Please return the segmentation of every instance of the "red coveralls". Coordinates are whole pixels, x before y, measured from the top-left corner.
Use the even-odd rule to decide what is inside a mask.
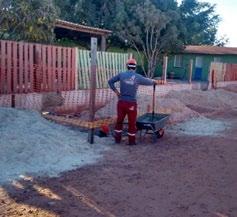
[[[119,96],[119,100],[117,106],[117,120],[115,128],[115,142],[120,144],[121,140],[123,127],[123,122],[126,115],[127,115],[128,119],[128,131],[129,145],[135,145],[136,135],[136,129],[137,107],[136,96],[137,90],[139,85],[152,85],[157,82],[154,81],[154,80],[146,78],[136,73],[135,74],[135,70],[131,70],[129,71],[120,73],[109,80],[109,85],[113,91],[115,91]],[[118,81],[120,82],[120,94],[113,84]]]
[[[121,138],[123,127],[123,122],[126,115],[127,115],[128,119],[128,132],[129,144],[131,145],[135,144],[136,128],[137,109],[137,103],[135,102],[131,102],[127,101],[119,100],[117,106],[117,115],[118,115],[116,124],[115,129],[115,141],[116,143],[120,143],[121,142]]]

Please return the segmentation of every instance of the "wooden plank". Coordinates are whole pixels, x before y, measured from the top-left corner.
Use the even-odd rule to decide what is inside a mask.
[[[124,54],[119,54],[119,63],[120,69],[119,67],[119,72],[122,72],[123,70],[123,68],[122,63],[123,65],[122,56]]]
[[[123,54],[122,63],[123,64],[122,71],[124,71],[124,66],[126,63],[126,58],[127,54]]]
[[[19,72],[18,77],[19,75],[19,81],[18,86],[19,84],[18,91],[19,93],[23,93],[23,77],[24,73],[23,58],[23,42],[19,42]]]
[[[106,71],[105,80],[108,80],[109,74],[109,55],[106,51],[105,53],[105,57]]]
[[[82,87],[83,82],[84,82],[82,74],[82,62],[81,64],[82,60],[82,51],[80,50],[78,50],[78,88],[81,89]]]
[[[83,59],[82,57],[82,63],[81,61],[82,65],[82,76],[84,79],[83,87],[84,89],[88,88],[87,82],[88,78],[88,71],[86,57],[87,56],[85,51],[83,51],[82,55]]]
[[[104,67],[104,82],[106,80],[107,76],[107,70],[108,66],[107,61],[107,56],[106,52],[103,53]]]
[[[72,51],[70,53],[72,52],[72,56],[68,59],[72,59],[72,61],[69,72],[70,76],[70,89],[73,90],[75,89],[76,80],[76,76],[75,76],[77,72],[77,55],[76,51],[77,53],[77,48],[72,48]]]
[[[76,49],[72,48],[68,48],[67,51],[67,89],[69,90],[73,90],[75,86],[75,73],[77,73],[75,69],[76,67],[76,52],[75,54]]]
[[[78,54],[77,58],[78,64],[78,73],[77,71],[78,77],[78,89],[82,88],[81,87],[82,80],[81,71],[81,52],[78,48]]]
[[[61,62],[62,66],[62,90],[64,90],[64,92],[67,88],[67,69],[66,65],[67,59],[66,48],[62,48],[62,64]]]
[[[6,54],[5,50],[6,52],[6,46],[5,48],[6,44],[5,41],[1,40],[1,60],[0,65],[1,63],[0,67],[1,65],[1,78],[0,83],[1,81],[0,85],[1,83],[0,87],[0,91],[1,93],[5,93],[5,88],[6,72],[6,67],[5,62]]]
[[[13,92],[16,93],[17,93],[18,76],[19,69],[19,65],[17,53],[18,49],[18,44],[15,42],[13,42]]]
[[[74,53],[75,51],[75,74],[74,72],[75,81],[73,85],[74,85],[73,87],[75,88],[72,88],[78,90],[79,88],[79,61],[78,54],[79,56],[78,51],[78,50],[76,47]]]
[[[97,72],[99,83],[99,88],[102,88],[101,84],[102,85],[103,83],[103,74],[102,59],[102,51],[98,51],[100,52],[97,52],[97,70],[98,68]]]
[[[83,68],[83,74],[85,82],[83,88],[88,89],[89,87],[89,82],[90,78],[89,74],[90,70],[88,66],[89,66],[89,59],[86,51],[84,51],[83,54],[83,60],[82,58],[83,62],[82,60]]]
[[[66,89],[69,90],[72,88],[72,78],[71,74],[72,76],[73,58],[72,60],[73,56],[73,50],[72,48],[68,48],[65,50],[66,54],[66,62],[65,60],[66,66],[65,64],[66,68],[65,67],[66,71],[65,78],[66,80]],[[69,57],[70,55],[70,59]]]
[[[45,57],[46,55],[45,66],[45,72],[46,84],[45,82],[46,88],[45,86],[47,92],[48,90],[49,92],[49,84],[50,86],[49,81],[49,74],[50,68],[48,58],[50,57],[48,55],[49,51],[49,47],[47,44],[46,49]]]
[[[99,87],[100,85],[99,79],[98,68],[98,53],[96,52],[95,56],[96,54],[96,64],[97,62],[96,67],[96,74],[95,78],[96,82],[95,81],[96,85],[95,83],[95,88],[101,88]]]
[[[116,72],[115,67],[116,61],[116,57],[114,53],[113,52],[112,59],[112,69],[110,74],[109,79],[114,76]]]
[[[38,83],[39,72],[40,56],[40,49],[38,43],[35,47],[35,68],[33,78],[34,76],[34,82],[33,84],[34,92],[38,92],[39,91],[39,87],[37,81]]]
[[[97,87],[98,85],[98,88],[102,88],[103,84],[103,76],[102,67],[101,56],[101,52],[97,52],[97,71],[98,83]]]
[[[85,61],[86,60],[85,64],[86,63],[87,74],[86,72],[87,77],[86,81],[87,79],[87,86],[85,87],[90,88],[91,74],[91,66],[90,68],[91,64],[91,61],[90,52],[86,52],[85,54],[86,54],[85,58],[86,57]]]
[[[117,58],[116,56],[116,62],[117,68],[116,73],[120,72],[120,55],[118,54],[116,54]]]
[[[105,58],[105,52],[101,52],[101,59],[103,71],[102,73],[103,79],[103,83],[106,79],[106,71]]]
[[[58,49],[54,46],[52,46],[52,69],[50,73],[51,73],[52,81],[52,87],[51,91],[56,91],[57,89],[57,84],[56,86],[57,79],[57,75],[56,60],[56,49]]]
[[[96,112],[95,108],[96,94],[96,69],[97,51],[97,38],[91,38],[91,62],[90,67],[91,65],[91,70],[90,89],[90,104],[89,108],[90,108],[89,118],[91,122],[93,122],[95,117],[95,112]],[[90,130],[88,134],[88,140],[92,145],[94,142],[94,130]]]
[[[101,81],[102,85],[101,83],[101,88],[105,87],[103,86],[105,85],[103,85],[106,79],[105,78],[104,67],[105,69],[103,55],[104,52],[100,52],[100,73]]]
[[[34,52],[33,54],[34,50],[34,44],[30,44],[29,47],[29,91],[31,92],[35,91],[33,90],[34,84]]]
[[[62,56],[61,47],[58,47],[57,52],[57,68],[58,76],[57,91],[61,91],[62,87],[62,66],[61,64],[62,60]]]
[[[107,62],[108,60],[108,68],[106,78],[104,84],[105,86],[105,84],[112,76],[111,77],[112,70],[113,66],[112,68],[113,64],[113,53],[107,53],[108,58]]]
[[[24,44],[24,83],[23,81],[24,85],[24,92],[27,93],[28,93],[29,81],[29,44],[25,43]]]
[[[42,48],[42,89],[40,90],[44,91],[48,90],[47,89],[46,72],[46,63],[47,65],[46,60],[47,56],[46,55],[47,50],[47,46],[43,45]]]
[[[6,81],[7,87],[7,93],[11,93],[13,92],[12,81],[12,70],[11,72],[12,68],[12,45],[10,41],[8,41],[7,44],[7,60],[6,58],[7,62],[6,64],[7,66],[7,74],[6,79],[7,77]]]
[[[108,66],[107,70],[107,74],[105,82],[110,79],[111,70],[112,66],[111,68],[112,64],[112,53],[108,53],[107,51],[107,58],[108,64],[107,68]]]
[[[47,78],[48,83],[47,81],[48,89],[46,90],[51,91],[52,91],[53,87],[53,78],[52,74],[53,76],[52,70],[53,72],[52,67],[52,46],[48,46],[47,49],[48,47],[47,52],[47,76],[48,80]]]
[[[69,67],[69,63],[71,60],[70,61],[68,57],[69,49],[70,48],[64,48],[64,62],[63,60],[64,72],[63,74],[64,78],[64,90],[68,90],[70,89],[69,85],[70,87],[70,82],[68,78],[69,78],[69,74],[70,72],[68,71]]]
[[[107,53],[107,74],[106,78],[104,82],[104,86],[107,80],[108,81],[109,80],[111,76],[110,77],[111,73],[111,70],[112,58],[111,54],[113,53],[108,53],[107,51],[106,55]]]
[[[86,73],[88,73],[86,69],[86,68],[85,64],[86,66],[85,55],[86,57],[85,51],[81,51],[81,60],[80,58],[81,64],[81,76],[83,81],[81,86],[84,90],[86,88],[87,84],[87,79],[86,79],[87,77]]]
[[[117,74],[119,70],[118,69],[118,64],[117,60],[118,58],[118,54],[116,53],[114,54],[115,58],[115,69],[114,74]]]

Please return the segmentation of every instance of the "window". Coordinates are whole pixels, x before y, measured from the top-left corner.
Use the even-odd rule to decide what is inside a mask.
[[[174,67],[182,67],[182,55],[175,55],[174,58]]]
[[[221,62],[221,58],[219,57],[214,57],[214,62]]]
[[[201,56],[197,56],[196,59],[195,64],[196,68],[202,68],[203,64],[203,58]]]

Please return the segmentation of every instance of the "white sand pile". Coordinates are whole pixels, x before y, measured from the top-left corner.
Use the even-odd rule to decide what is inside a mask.
[[[220,133],[228,128],[229,128],[229,124],[226,123],[222,121],[216,120],[212,120],[208,118],[203,117],[199,117],[201,118],[191,119],[182,123],[177,124],[173,126],[172,127],[172,128],[168,130],[171,131],[179,132],[182,134],[196,136],[219,136],[223,135]]]
[[[158,91],[156,92],[155,107],[155,113],[170,113],[169,122],[171,123],[175,123],[187,120],[191,118],[196,118],[201,117],[216,111],[222,111],[230,109],[237,109],[237,94],[233,92],[228,91],[221,89],[216,90],[205,91],[199,90],[191,90],[171,91],[165,95],[160,95]],[[139,92],[137,97],[138,105],[138,112],[140,115],[152,111],[152,89],[151,91]],[[117,98],[115,96],[108,104],[97,112],[96,117],[111,116],[109,117],[116,116]]]
[[[186,120],[192,118],[198,117],[201,115],[200,114],[184,105],[185,104],[175,98],[165,97],[161,97],[157,96],[156,98],[155,107],[155,112],[158,113],[166,113],[170,114],[169,119],[169,123],[174,123]],[[143,111],[143,113],[148,112],[152,112],[152,103],[149,97],[142,95],[144,96],[139,96],[138,101],[138,106],[141,111]],[[147,105],[149,105],[149,109],[148,110]]]
[[[187,107],[185,104],[175,98],[171,97],[164,97],[156,96],[155,111],[157,113],[166,113],[170,114],[169,121],[169,123],[173,123],[183,121],[188,119],[191,118],[199,117],[201,115],[200,114]],[[144,95],[140,94],[137,99],[138,109],[139,116],[147,112],[152,112],[152,96]],[[115,97],[104,107],[101,109],[96,113],[96,117],[101,117],[105,116],[114,117],[117,115],[117,98]]]
[[[233,109],[237,109],[237,94],[233,92],[228,91],[221,89],[216,89],[218,90],[201,91],[203,90],[182,91],[172,91],[165,97],[170,98],[175,98],[180,101],[186,105],[190,105],[202,108],[217,110]]]
[[[12,180],[19,177],[20,175],[29,174],[45,175],[54,176],[61,172],[82,166],[88,164],[93,163],[99,159],[104,151],[109,148],[103,145],[103,139],[96,138],[96,144],[91,145],[87,143],[87,133],[83,133],[79,131],[69,129],[69,128],[52,123],[41,117],[38,113],[27,111],[8,108],[0,108],[0,172],[0,183]]]

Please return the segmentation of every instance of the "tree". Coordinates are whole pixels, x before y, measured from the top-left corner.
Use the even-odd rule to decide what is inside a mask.
[[[220,16],[215,13],[215,4],[213,5],[209,3],[205,2],[199,2],[196,0],[183,0],[180,6],[180,11],[181,17],[182,23],[183,21],[184,28],[182,36],[184,43],[186,44],[193,45],[191,44],[197,45],[201,44],[212,45],[215,43],[218,24],[220,20]]]
[[[23,0],[25,1],[19,0],[0,0],[0,21],[1,33],[0,38],[5,39],[18,40],[23,40],[31,42],[52,42],[54,38],[54,33],[53,33],[55,21],[57,13],[54,5],[53,5],[51,0]]]
[[[153,77],[157,63],[159,57],[164,54],[172,51],[180,47],[181,43],[178,39],[178,35],[179,33],[173,22],[177,14],[173,13],[171,17],[171,11],[167,12],[163,12],[160,10],[153,4],[149,0],[145,0],[130,9],[130,16],[124,17],[120,16],[120,20],[119,25],[116,26],[118,35],[123,41],[127,39],[130,45],[136,49],[139,55],[141,60],[143,60],[142,56],[144,56],[148,64],[148,68],[145,72],[144,61],[142,61],[142,65],[144,72],[147,77]]]
[[[226,35],[222,36],[219,38],[215,40],[215,44],[214,45],[216,46],[223,47],[229,42],[229,38],[225,37],[227,36]]]
[[[60,17],[65,20],[82,24],[97,27],[106,28],[110,28],[111,30],[114,13],[115,0],[102,0],[104,1],[98,0],[55,0],[56,5],[60,8],[61,14],[60,12]]]

